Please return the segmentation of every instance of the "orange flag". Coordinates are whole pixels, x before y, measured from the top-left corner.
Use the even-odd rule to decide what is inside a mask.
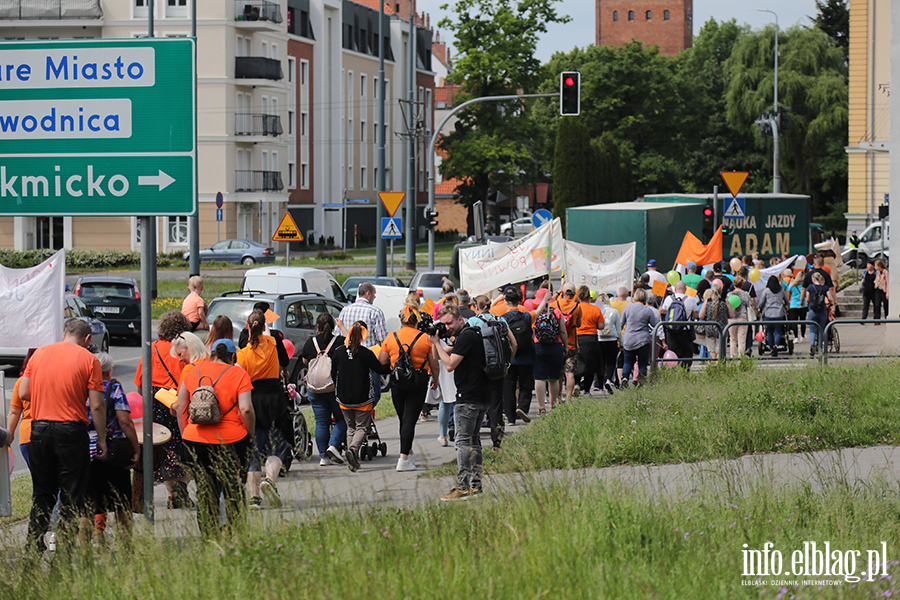
[[[695,236],[689,231],[686,232],[681,248],[676,259],[677,264],[686,265],[692,261],[699,265],[705,265],[717,262],[722,261],[722,227],[720,226],[716,231],[709,243],[705,245]]]
[[[654,280],[654,282],[651,291],[652,294],[662,297],[665,297],[668,286],[668,283],[658,280]]]

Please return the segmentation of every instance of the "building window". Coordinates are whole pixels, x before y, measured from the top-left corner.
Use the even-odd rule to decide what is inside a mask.
[[[628,19],[629,21],[633,21],[635,17],[635,14],[633,10],[630,10],[628,13]]]
[[[180,217],[168,217],[167,228],[167,234],[168,244],[188,244],[188,220],[186,216],[182,216]]]
[[[300,177],[300,181],[301,189],[309,189],[309,171],[308,164],[302,163],[301,166]]]
[[[613,22],[618,21],[618,11],[616,10],[614,11],[613,12]]]
[[[379,81],[378,77],[374,78],[373,98],[377,100],[379,95]]]
[[[149,13],[147,0],[134,0],[133,15],[134,18],[147,18]]]
[[[352,165],[347,167],[347,189],[352,190],[354,189],[353,180],[353,169]]]
[[[360,143],[366,143],[367,141],[367,124],[364,120],[360,122],[361,127],[360,132],[361,132]]]
[[[288,68],[287,75],[288,83],[294,83],[294,74],[296,67],[296,62],[295,58],[289,57],[288,60]]]
[[[646,20],[651,20],[652,18],[652,11],[648,10],[647,10],[645,14]]]
[[[305,111],[301,113],[300,128],[300,137],[308,136],[308,115]]]
[[[360,189],[363,190],[367,189],[367,167],[361,167],[360,182]]]
[[[288,111],[287,115],[288,117],[288,135],[295,135],[295,115],[294,111]]]
[[[664,10],[664,20],[670,20],[670,11],[668,10]]]
[[[293,163],[288,163],[288,188],[292,189],[296,188],[296,165]]]
[[[171,18],[185,18],[188,16],[187,5],[187,0],[167,0],[166,13],[166,17]]]
[[[367,98],[367,76],[364,74],[360,74],[360,92],[361,98]]]
[[[308,81],[309,61],[301,59],[300,64],[300,85],[308,85]]]

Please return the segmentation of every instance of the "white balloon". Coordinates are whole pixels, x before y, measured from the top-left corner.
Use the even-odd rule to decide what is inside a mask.
[[[801,255],[796,261],[794,267],[794,268],[799,269],[804,269],[806,266],[807,262],[805,257]]]

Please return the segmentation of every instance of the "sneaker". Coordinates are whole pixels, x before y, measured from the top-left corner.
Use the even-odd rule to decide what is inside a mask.
[[[50,552],[55,552],[57,548],[56,541],[56,536],[54,531],[50,531],[47,537],[47,550],[52,551]]]
[[[261,491],[265,497],[267,506],[274,508],[281,508],[283,505],[276,487],[274,483],[269,478],[264,478],[260,486]]]
[[[470,496],[482,495],[483,491],[483,487],[479,485],[480,486],[473,486],[470,490]]]
[[[262,508],[262,501],[261,497],[257,496],[252,496],[249,502],[249,508],[252,509],[257,509],[257,510]]]
[[[516,416],[524,422],[526,423],[530,423],[531,422],[531,418],[524,411],[520,409],[516,409]]]
[[[447,447],[449,444],[448,438],[439,435],[437,439],[438,441],[442,447]]]
[[[319,464],[320,467],[329,466],[335,464],[333,460],[329,457],[326,456],[321,458]]]
[[[360,465],[355,451],[351,448],[349,448],[344,452],[344,457],[350,471],[355,472],[359,469]]]
[[[610,381],[607,381],[604,385],[604,387],[609,395],[613,395],[614,393],[614,387]]]
[[[417,470],[417,468],[413,461],[409,459],[405,460],[399,457],[396,468],[396,471],[413,471]]]
[[[441,501],[464,501],[469,499],[470,495],[469,491],[465,489],[453,488],[451,492],[441,497]]]
[[[328,446],[326,453],[328,457],[335,464],[344,464],[344,460],[341,456],[340,450],[334,446]]]

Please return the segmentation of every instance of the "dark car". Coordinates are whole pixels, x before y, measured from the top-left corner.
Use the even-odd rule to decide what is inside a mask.
[[[360,284],[367,282],[371,283],[375,285],[397,287],[407,287],[399,278],[393,277],[356,276],[355,276],[346,278],[342,288],[347,297],[350,302],[355,302],[357,295],[357,291]]]
[[[273,248],[265,246],[255,241],[242,239],[231,239],[221,241],[208,248],[200,250],[200,262],[216,261],[239,264],[250,265],[257,263],[270,263],[275,261],[275,253]],[[190,258],[190,252],[184,252],[183,259],[186,263]]]
[[[104,322],[111,336],[127,338],[139,346],[141,340],[141,303],[139,286],[134,279],[110,277],[82,277],[76,282],[74,293],[88,305],[96,316]]]
[[[231,319],[234,329],[234,340],[238,339],[255,304],[264,300],[270,305],[270,309],[280,317],[269,326],[280,331],[296,346],[289,367],[289,382],[295,383],[304,401],[307,397],[305,378],[307,368],[298,357],[307,339],[315,333],[315,323],[319,313],[328,312],[335,318],[339,317],[343,304],[319,294],[310,293],[276,294],[247,292],[230,292],[210,301],[208,318],[211,323],[219,315],[226,315]]]

